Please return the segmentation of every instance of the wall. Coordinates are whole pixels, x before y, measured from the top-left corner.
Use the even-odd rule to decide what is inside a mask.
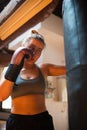
[[[51,16],[47,18],[44,22],[41,23],[41,27],[38,29],[40,33],[44,36],[46,44],[46,47],[43,52],[44,53],[43,56],[43,62],[46,63],[48,62],[53,63],[60,65],[65,65],[65,59],[64,44],[63,33],[62,20],[59,18],[53,15],[51,15]]]
[[[66,77],[64,76],[50,76],[49,75],[48,80],[50,84],[47,86],[51,88],[48,92],[48,96],[46,92],[46,103],[48,111],[49,111],[53,118],[55,129],[56,130],[68,130],[68,110],[67,97],[66,82]],[[52,90],[54,91],[51,91]]]
[[[68,112],[67,106],[67,102],[61,102],[55,101],[52,99],[46,99],[46,102],[47,108],[49,112],[52,116],[53,118],[55,130],[68,130],[68,117],[67,110]]]

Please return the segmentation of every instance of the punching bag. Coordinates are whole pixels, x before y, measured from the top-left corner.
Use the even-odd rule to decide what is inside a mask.
[[[68,99],[68,112],[69,126],[69,130],[87,130],[87,1],[85,0],[65,0],[63,1],[62,10],[63,19],[64,37],[65,55],[66,62],[66,66],[67,72],[66,74]]]

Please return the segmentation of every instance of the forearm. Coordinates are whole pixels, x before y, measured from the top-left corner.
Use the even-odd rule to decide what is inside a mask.
[[[66,75],[66,68],[62,66],[60,66],[57,71],[58,72],[54,72],[57,73],[60,77],[62,75]]]
[[[2,101],[8,98],[11,94],[14,84],[15,83],[8,80],[4,79],[0,84],[0,101]]]
[[[50,64],[48,68],[48,75],[51,76],[57,76],[66,75],[66,67],[64,66],[54,65]]]
[[[4,78],[0,84],[0,101],[2,101],[9,97],[11,94],[13,87],[18,75],[19,75],[21,69],[22,69],[24,62],[25,59],[32,58],[32,55],[29,49],[24,47],[21,47],[17,49],[14,53],[12,57],[9,65],[5,73]]]

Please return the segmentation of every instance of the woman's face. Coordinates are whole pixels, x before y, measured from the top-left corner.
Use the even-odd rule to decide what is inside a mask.
[[[26,62],[35,63],[38,59],[39,58],[44,47],[43,43],[39,40],[37,39],[31,38],[33,39],[28,40],[30,41],[24,46],[26,47],[30,49],[31,49],[31,50],[33,54],[33,56],[31,60],[27,59],[26,58]]]

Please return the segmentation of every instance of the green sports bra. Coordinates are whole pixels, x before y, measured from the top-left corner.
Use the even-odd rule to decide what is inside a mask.
[[[42,94],[42,96],[45,92],[45,87],[46,85],[45,80],[42,74],[40,69],[38,67],[39,72],[39,76],[37,78],[33,79],[26,80],[21,78],[20,75],[19,75],[13,88],[13,90],[11,96],[13,98],[14,98],[27,95],[32,94]]]

